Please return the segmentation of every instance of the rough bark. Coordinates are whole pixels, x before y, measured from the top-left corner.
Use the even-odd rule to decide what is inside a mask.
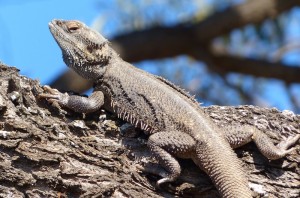
[[[84,115],[61,109],[37,98],[37,94],[43,92],[39,82],[19,75],[17,69],[0,63],[0,197],[171,197],[175,195],[185,197],[217,197],[217,192],[207,176],[196,167],[191,160],[180,160],[183,171],[178,181],[164,186],[160,189],[155,189],[155,183],[159,177],[140,171],[142,166],[148,167],[154,160],[149,157],[149,152],[145,145],[145,135],[132,133],[135,137],[130,136],[127,128],[127,136],[122,136],[126,124],[109,113],[102,111],[89,115]],[[300,161],[300,155],[297,151],[282,159],[270,162],[259,153],[255,145],[251,143],[236,151],[248,174],[251,185],[254,189],[269,197],[300,197],[300,169],[298,165]],[[282,138],[300,133],[300,115],[295,115],[291,112],[250,106],[226,107],[213,106],[204,108],[206,113],[221,127],[230,124],[249,124],[254,125],[264,131],[276,142],[280,141]],[[296,148],[300,147],[299,142]]]

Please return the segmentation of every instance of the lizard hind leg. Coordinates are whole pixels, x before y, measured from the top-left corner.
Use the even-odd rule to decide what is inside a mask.
[[[158,132],[151,135],[148,140],[148,146],[151,152],[158,161],[160,165],[162,165],[167,172],[165,175],[165,177],[157,181],[157,186],[167,182],[171,182],[176,180],[180,174],[181,168],[178,162],[174,157],[186,158],[190,158],[195,146],[195,142],[193,138],[189,135],[178,131],[173,131],[169,132],[161,131],[163,132]],[[161,176],[163,174],[157,173]]]
[[[293,136],[281,141],[280,143],[275,146],[270,138],[264,133],[255,127],[248,125],[242,125],[244,126],[233,127],[227,128],[226,132],[225,133],[225,137],[230,144],[232,148],[236,148],[242,146],[247,143],[253,141],[254,141],[256,145],[262,154],[266,157],[271,160],[274,160],[279,159],[283,157],[294,150],[296,149],[294,148],[288,149],[288,148],[296,143],[300,138],[300,134]]]
[[[293,145],[299,140],[300,136],[300,134],[297,134],[299,135],[289,137],[283,140],[278,144],[276,146],[271,142],[270,138],[265,135],[265,134],[261,132],[257,132],[254,136],[254,138],[253,139],[257,146],[264,156],[271,160],[274,160],[279,159],[285,156],[296,149],[297,148],[293,148],[287,149],[292,145]]]

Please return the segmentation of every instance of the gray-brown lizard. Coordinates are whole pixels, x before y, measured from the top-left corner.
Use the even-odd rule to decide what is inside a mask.
[[[262,153],[269,159],[279,159],[295,149],[288,149],[288,147],[296,143],[300,136],[291,137],[275,146],[267,136],[257,129],[249,126],[240,126],[239,130],[232,129],[226,131],[217,127],[205,114],[197,102],[181,89],[164,79],[141,70],[122,60],[110,46],[108,41],[97,32],[78,21],[53,20],[49,24],[50,30],[62,51],[64,62],[84,78],[94,81],[95,85],[93,93],[88,97],[75,96],[61,93],[54,89],[46,88],[49,93],[39,95],[42,97],[78,112],[91,113],[102,107],[107,110],[116,114],[121,118],[142,129],[149,135],[148,146],[161,165],[166,169],[168,175],[157,182],[158,185],[173,181],[179,176],[181,169],[179,164],[175,157],[190,158],[203,170],[209,175],[222,197],[251,197],[251,193],[246,176],[242,169],[241,163],[232,149],[243,145],[253,140]]]

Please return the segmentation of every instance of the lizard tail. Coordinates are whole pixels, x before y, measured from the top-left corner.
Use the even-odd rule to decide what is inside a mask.
[[[248,181],[244,173],[240,162],[236,155],[227,142],[221,141],[224,144],[214,144],[219,141],[214,141],[214,143],[205,143],[201,142],[197,143],[196,152],[196,157],[193,159],[197,165],[209,175],[222,197],[227,198],[252,198],[250,187],[249,189]]]

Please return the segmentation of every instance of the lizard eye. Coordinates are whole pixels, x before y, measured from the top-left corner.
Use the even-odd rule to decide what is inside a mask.
[[[66,24],[69,31],[72,33],[79,29],[80,27],[80,25],[78,23],[74,22],[70,22]]]
[[[77,30],[79,28],[77,27],[71,27],[70,26],[69,31],[73,32]]]

